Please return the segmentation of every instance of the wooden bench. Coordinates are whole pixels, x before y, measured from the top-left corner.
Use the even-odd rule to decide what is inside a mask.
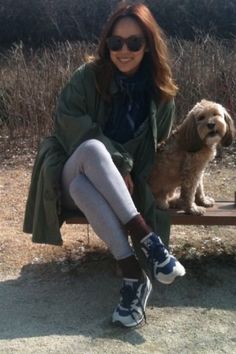
[[[172,209],[167,211],[170,215],[171,219],[171,223],[177,225],[236,225],[236,193],[235,191],[234,200],[230,201],[217,201],[213,207],[207,209],[205,214],[201,216],[185,214],[183,211],[179,210]],[[65,222],[68,224],[87,224],[88,222],[84,215],[81,213],[77,213],[75,214],[69,214],[65,215]]]

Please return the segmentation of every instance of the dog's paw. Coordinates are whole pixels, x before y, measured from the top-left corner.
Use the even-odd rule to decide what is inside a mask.
[[[167,210],[169,208],[169,204],[167,200],[160,199],[156,198],[156,204],[157,208],[164,210]]]
[[[183,203],[182,199],[178,198],[174,199],[169,200],[169,208],[174,209],[182,209],[183,207]]]
[[[185,211],[187,214],[198,215],[205,215],[203,214],[207,211],[206,210],[204,207],[198,206],[195,204],[194,204],[190,207],[185,209]]]
[[[198,204],[204,207],[208,207],[207,208],[211,207],[215,204],[215,200],[213,198],[206,196],[202,201],[201,199],[201,204]]]

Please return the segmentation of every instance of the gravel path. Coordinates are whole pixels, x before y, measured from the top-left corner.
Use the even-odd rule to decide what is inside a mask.
[[[87,226],[63,226],[64,246],[60,247],[32,244],[30,237],[22,233],[22,222],[33,159],[25,154],[23,162],[15,155],[0,164],[0,193],[1,203],[0,226],[1,233],[0,246],[0,353],[5,354],[14,353],[97,354],[126,354],[130,353],[141,354],[201,354],[236,353],[236,284],[235,280],[236,260],[235,254],[236,234],[236,227],[186,227],[176,226],[172,228],[171,245],[174,252],[186,266],[187,275],[170,286],[155,284],[153,292],[146,311],[147,323],[139,328],[129,330],[112,326],[110,320],[113,309],[118,300],[121,279],[115,275],[114,264],[101,243]],[[235,189],[235,156],[229,153],[227,162],[214,164],[206,174],[207,191],[213,196],[217,197],[231,198]]]
[[[193,270],[199,266],[198,262],[191,264],[186,277],[177,281],[172,286],[155,285],[147,310],[147,323],[141,327],[132,330],[128,330],[112,326],[110,322],[111,312],[117,301],[117,291],[120,285],[120,280],[110,270],[111,260],[102,260],[99,264],[91,262],[85,268],[77,271],[76,275],[48,271],[48,265],[28,265],[22,268],[21,274],[14,278],[2,278],[0,284],[0,353],[77,353],[86,354],[107,353],[111,354],[146,353],[175,353],[184,354],[201,353],[214,354],[235,352],[236,344],[236,308],[235,297],[236,293],[235,272],[235,264],[230,262],[226,265],[213,263],[208,265],[201,276]]]

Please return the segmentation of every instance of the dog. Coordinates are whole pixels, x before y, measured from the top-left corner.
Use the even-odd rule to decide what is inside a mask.
[[[235,136],[235,125],[230,115],[223,106],[217,103],[203,99],[192,108],[185,119],[167,139],[158,146],[155,157],[154,165],[150,174],[149,183],[152,191],[156,199],[157,207],[161,209],[176,208],[184,210],[186,214],[204,215],[206,208],[214,205],[214,199],[205,195],[204,190],[203,181],[204,171],[209,161],[213,160],[217,151],[217,146],[227,146],[231,145]],[[179,194],[175,193],[179,190]]]

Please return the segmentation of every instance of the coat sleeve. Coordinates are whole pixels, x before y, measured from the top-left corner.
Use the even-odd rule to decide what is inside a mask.
[[[113,142],[102,133],[101,125],[98,121],[96,113],[91,114],[91,111],[99,111],[101,105],[97,102],[101,99],[96,91],[96,84],[94,74],[83,66],[75,72],[70,81],[61,92],[58,101],[55,122],[55,135],[69,156],[70,156],[77,147],[84,141],[88,139],[97,139],[103,142],[112,157],[114,162],[122,175],[125,175],[131,171],[133,164],[132,156],[119,144]]]

